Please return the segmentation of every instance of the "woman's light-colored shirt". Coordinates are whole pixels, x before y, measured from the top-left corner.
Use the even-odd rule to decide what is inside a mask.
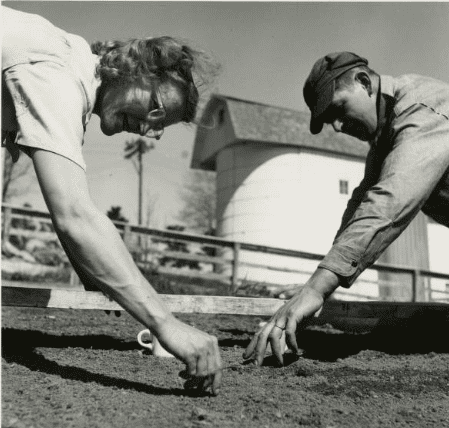
[[[18,11],[2,6],[2,83],[4,87],[2,98],[2,142],[12,154],[14,159],[18,158],[19,147],[26,152],[28,147],[44,149],[61,155],[71,160],[84,169],[86,168],[81,149],[84,142],[85,128],[92,114],[100,81],[94,76],[98,57],[92,53],[89,45],[82,37],[68,33],[56,27],[41,16]]]

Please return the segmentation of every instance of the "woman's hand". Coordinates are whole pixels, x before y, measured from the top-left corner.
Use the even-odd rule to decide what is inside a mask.
[[[180,321],[174,317],[169,317],[154,333],[164,348],[186,364],[186,370],[187,374],[190,378],[186,383],[186,388],[194,386],[201,390],[205,391],[210,388],[213,395],[218,395],[220,388],[222,376],[222,363],[217,338],[188,325]]]

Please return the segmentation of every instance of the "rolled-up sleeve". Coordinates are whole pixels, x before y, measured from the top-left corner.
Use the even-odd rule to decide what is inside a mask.
[[[449,118],[444,114],[439,113],[423,104],[414,104],[395,118],[390,125],[390,139],[391,149],[385,157],[376,158],[379,165],[375,166],[376,156],[371,153],[367,162],[367,171],[361,185],[354,193],[343,216],[342,224],[331,249],[319,266],[335,273],[340,277],[340,286],[349,287],[365,269],[372,265],[387,247],[399,236],[421,209],[449,167]],[[382,140],[380,145],[389,143]],[[372,180],[376,174],[378,179]],[[378,174],[374,172],[378,168]]]

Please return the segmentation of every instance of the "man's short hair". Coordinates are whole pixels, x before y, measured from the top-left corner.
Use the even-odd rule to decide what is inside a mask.
[[[335,79],[335,89],[337,90],[350,87],[354,84],[354,76],[359,72],[365,71],[370,77],[372,79],[380,76],[376,72],[369,67],[364,65],[360,66],[356,67],[347,71],[343,74]]]

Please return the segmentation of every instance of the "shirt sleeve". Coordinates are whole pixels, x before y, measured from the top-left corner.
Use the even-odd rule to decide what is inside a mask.
[[[335,241],[344,230],[361,203],[368,189],[377,182],[379,171],[377,159],[377,154],[375,150],[371,149],[368,153],[366,160],[363,180],[361,182],[354,190],[349,201],[342,217],[341,224],[333,241]]]
[[[5,86],[13,99],[17,124],[17,138],[15,142],[23,150],[34,148],[50,151],[70,159],[85,171],[86,167],[82,152],[82,147],[84,139],[84,131],[83,116],[86,110],[86,102],[83,90],[78,80],[68,67],[48,61],[26,64],[19,64],[4,71]]]
[[[350,287],[360,274],[373,263],[392,242],[399,236],[421,209],[449,166],[449,118],[422,104],[414,104],[395,118],[390,126],[389,141],[379,141],[378,145],[392,144],[385,157],[370,153],[367,163],[367,171],[361,185],[354,193],[343,216],[342,224],[331,249],[319,266],[335,273],[340,277],[340,286]],[[379,147],[378,152],[386,147]]]

